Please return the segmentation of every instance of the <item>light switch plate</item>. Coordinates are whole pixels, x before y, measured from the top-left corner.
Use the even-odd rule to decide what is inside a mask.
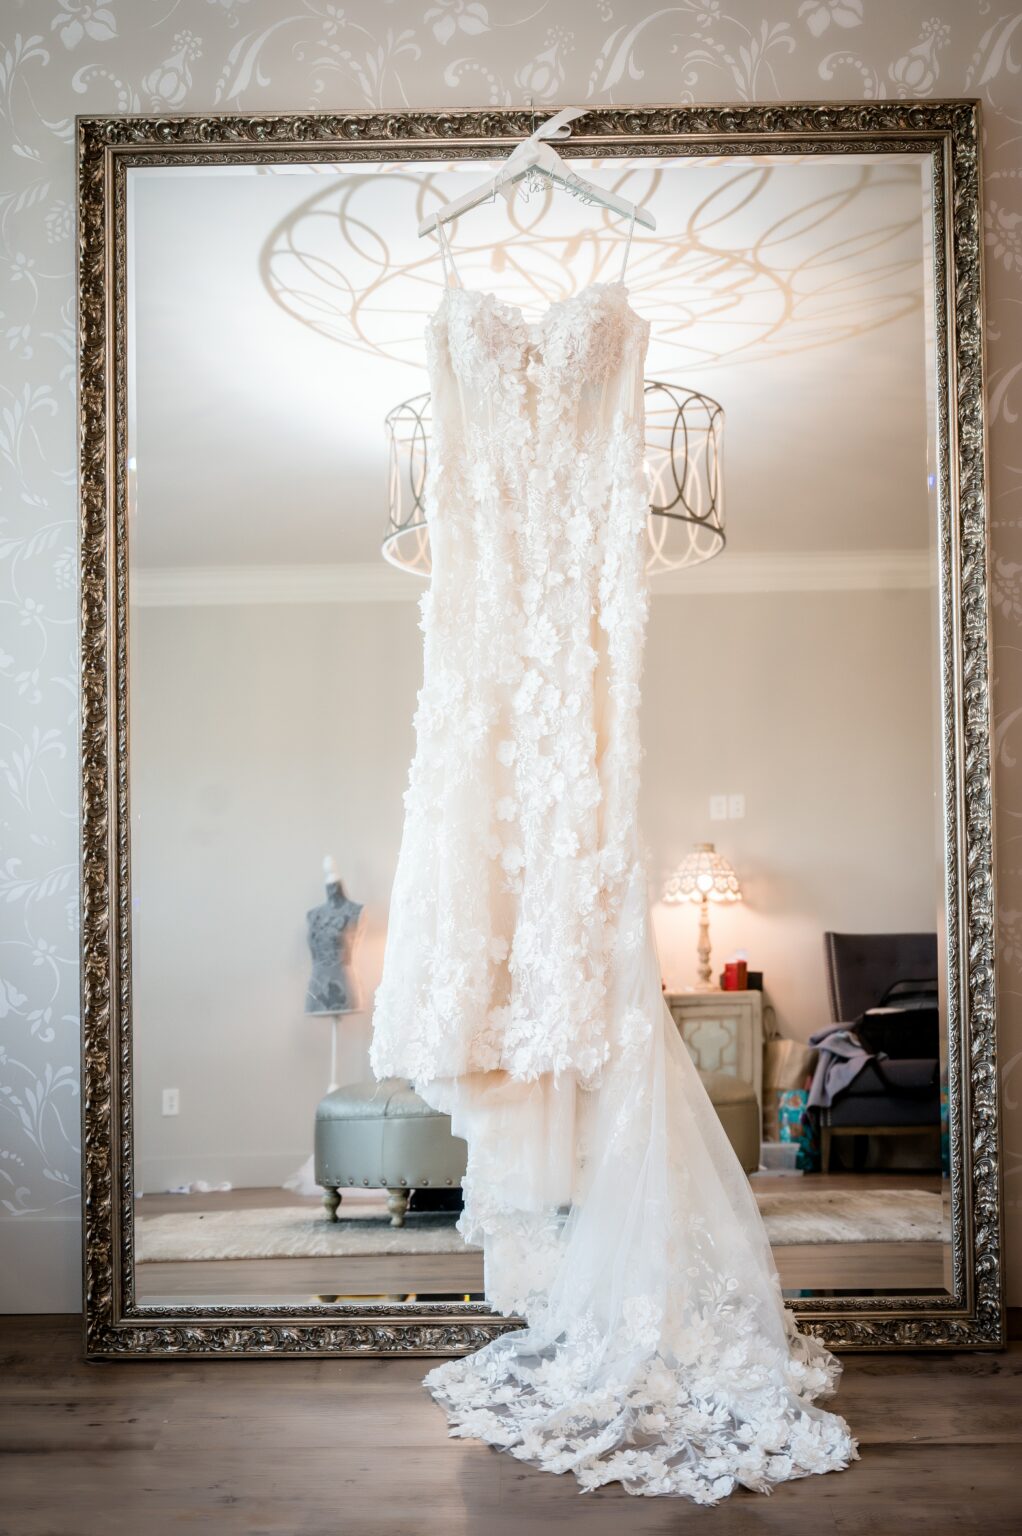
[[[728,804],[727,811],[729,819],[735,820],[744,819],[746,811],[744,794],[739,793],[737,794],[731,794],[728,798]]]
[[[180,1094],[178,1088],[165,1088],[162,1092],[162,1115],[167,1118],[179,1115]]]
[[[722,794],[715,794],[710,797],[710,820],[726,820],[728,816],[728,803],[727,796]]]

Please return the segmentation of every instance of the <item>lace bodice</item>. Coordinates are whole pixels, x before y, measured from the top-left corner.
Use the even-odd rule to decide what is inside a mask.
[[[529,323],[520,307],[501,300],[492,293],[449,286],[427,332],[427,353],[431,375],[446,366],[465,385],[501,395],[511,417],[531,416],[533,404],[538,407],[535,419],[549,423],[560,418],[566,406],[577,403],[587,385],[602,382],[625,362],[629,347],[637,343],[644,358],[649,332],[648,324],[632,311],[624,282],[591,283],[567,299],[551,303],[539,320]]]

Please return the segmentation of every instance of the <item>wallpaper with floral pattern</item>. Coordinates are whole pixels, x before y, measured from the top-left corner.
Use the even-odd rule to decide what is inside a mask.
[[[33,1220],[78,1213],[78,1075],[74,303],[74,117],[76,113],[494,105],[805,99],[980,97],[985,108],[985,233],[987,266],[1000,932],[1001,1066],[1004,1097],[1010,1300],[1022,1302],[1022,582],[1022,13],[1015,0],[691,0],[659,5],[647,0],[114,0],[5,0],[0,13],[0,505],[0,914],[0,1205],[8,1270]]]

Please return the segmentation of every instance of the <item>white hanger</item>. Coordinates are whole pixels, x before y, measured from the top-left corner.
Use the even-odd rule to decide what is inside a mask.
[[[566,108],[538,128],[526,139],[519,143],[496,175],[483,184],[444,205],[420,222],[418,234],[422,237],[472,209],[492,200],[499,192],[510,202],[515,184],[530,174],[539,174],[586,203],[603,206],[652,230],[656,228],[655,218],[646,208],[635,205],[628,200],[583,178],[562,159],[548,142],[552,138],[569,137],[568,124],[585,113],[585,108]]]

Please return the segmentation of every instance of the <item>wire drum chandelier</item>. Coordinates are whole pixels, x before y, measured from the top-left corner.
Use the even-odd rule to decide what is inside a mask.
[[[724,417],[723,407],[709,396],[672,383],[647,379],[644,388],[646,407],[646,464],[651,490],[649,515],[647,571],[651,576],[692,567],[710,560],[722,551],[726,540],[723,511],[722,448]],[[388,524],[381,546],[384,557],[398,569],[427,578],[431,573],[430,543],[424,503],[431,431],[431,397],[427,391],[399,403],[384,418],[388,440]]]

